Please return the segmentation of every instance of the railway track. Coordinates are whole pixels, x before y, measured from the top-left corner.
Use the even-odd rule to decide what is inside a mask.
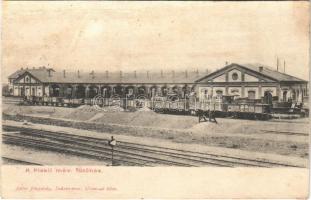
[[[181,166],[185,167],[198,166],[236,167],[301,167],[299,166],[264,160],[247,159],[238,157],[194,152],[170,148],[166,148],[120,141],[118,141],[118,145],[114,149],[114,157],[115,165],[138,166]],[[72,154],[111,162],[111,148],[109,147],[107,139],[101,139],[85,136],[74,135],[62,132],[57,132],[10,126],[4,125],[3,128],[6,132],[3,136],[3,141],[8,144],[19,145],[53,151]]]
[[[18,159],[11,158],[2,156],[2,160],[5,162],[13,163],[16,164],[31,165],[40,165],[42,164],[26,161]]]
[[[18,104],[22,102],[23,100],[20,98],[4,98],[2,99],[4,104]]]
[[[309,134],[308,133],[300,132],[284,131],[268,130],[261,130],[262,132],[272,134],[288,135],[292,135],[307,136],[308,138]]]

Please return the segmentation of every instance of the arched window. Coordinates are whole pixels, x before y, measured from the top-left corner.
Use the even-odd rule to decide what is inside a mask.
[[[292,100],[296,100],[296,91],[294,89],[292,92]]]
[[[216,93],[217,98],[220,98],[218,99],[222,98],[223,92],[222,90],[217,90]]]
[[[283,91],[283,102],[286,102],[287,100],[287,91]]]
[[[208,99],[208,90],[206,88],[204,91],[204,98],[207,99]]]
[[[267,89],[264,93],[264,103],[267,104],[272,104],[272,95],[270,91],[268,90]]]

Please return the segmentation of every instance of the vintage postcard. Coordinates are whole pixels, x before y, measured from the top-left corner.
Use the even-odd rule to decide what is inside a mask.
[[[147,198],[169,199],[226,198],[309,198],[309,136],[310,132],[309,107],[309,41],[309,1],[250,1],[193,2],[173,1],[137,2],[129,1],[6,1],[2,3],[1,63],[2,93],[1,98],[2,120],[1,155],[2,159],[1,176],[1,198],[106,198],[110,199]]]

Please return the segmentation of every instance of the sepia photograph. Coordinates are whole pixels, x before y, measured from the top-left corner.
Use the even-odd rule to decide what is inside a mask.
[[[309,137],[310,131],[309,108],[309,1],[261,2],[117,2],[81,1],[39,2],[7,1],[2,4],[2,65],[1,69],[2,87],[2,143],[1,148],[2,166],[26,169],[25,173],[48,173],[72,170],[76,173],[102,173],[103,169],[118,169],[122,167],[144,169],[167,167],[190,170],[214,168],[224,170],[245,168],[254,169],[301,169],[309,171]],[[66,166],[75,168],[56,168],[52,166]],[[112,186],[107,190],[117,190]],[[36,191],[40,187],[30,189]]]

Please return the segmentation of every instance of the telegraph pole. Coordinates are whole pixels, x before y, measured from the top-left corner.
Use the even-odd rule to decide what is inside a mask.
[[[111,136],[111,140],[109,140],[109,145],[111,148],[111,166],[113,166],[113,160],[114,146],[116,146],[116,141],[113,136]]]

